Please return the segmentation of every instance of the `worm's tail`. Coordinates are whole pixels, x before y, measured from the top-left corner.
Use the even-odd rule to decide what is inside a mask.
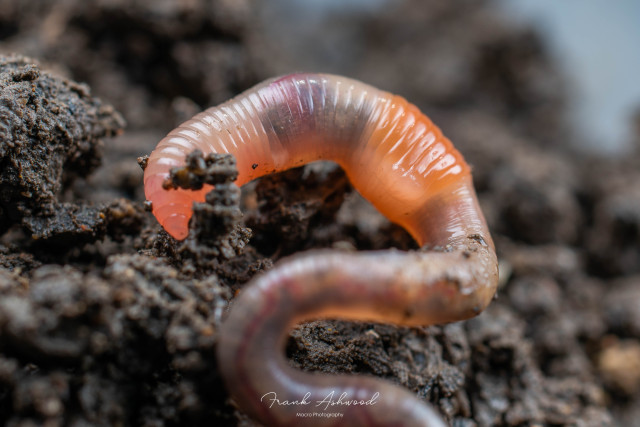
[[[465,247],[449,252],[404,253],[396,251],[350,254],[330,252],[318,252],[285,260],[275,269],[258,278],[235,300],[229,316],[223,324],[218,345],[218,362],[228,388],[242,408],[268,425],[289,426],[302,422],[299,413],[320,415],[305,415],[304,425],[324,426],[347,425],[398,426],[440,426],[444,424],[432,409],[406,390],[378,379],[359,376],[336,376],[305,373],[289,367],[284,354],[285,341],[291,327],[300,321],[315,318],[335,318],[384,322],[406,325],[427,325],[459,320],[476,315],[491,301],[497,282],[497,264],[493,248],[471,235]],[[332,405],[325,407],[317,403],[338,400],[341,395],[344,401],[365,402],[361,405]],[[284,401],[300,403],[288,405]]]

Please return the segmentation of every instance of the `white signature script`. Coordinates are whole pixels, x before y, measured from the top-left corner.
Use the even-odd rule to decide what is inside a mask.
[[[379,397],[379,393],[375,392],[370,399],[366,400],[362,399],[349,399],[347,393],[343,392],[339,397],[335,398],[335,391],[331,391],[324,399],[315,401],[315,407],[322,407],[326,410],[331,406],[368,406],[375,405]],[[276,392],[268,392],[261,397],[261,402],[266,401],[269,405],[269,409],[275,405],[282,406],[304,406],[313,404],[310,401],[311,393],[307,392],[300,400],[279,400]]]

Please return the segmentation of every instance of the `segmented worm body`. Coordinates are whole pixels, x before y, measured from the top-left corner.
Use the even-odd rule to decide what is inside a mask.
[[[345,254],[321,250],[281,261],[274,269],[254,279],[236,299],[219,333],[218,363],[228,389],[243,409],[267,425],[297,425],[302,421],[296,414],[317,412],[325,415],[303,419],[304,425],[332,425],[422,426],[443,424],[436,412],[408,391],[375,378],[356,376],[336,376],[301,372],[290,367],[283,352],[289,329],[301,321],[320,318],[335,318],[421,326],[460,320],[476,315],[485,308],[494,295],[498,278],[496,253],[476,196],[468,165],[451,143],[427,117],[403,98],[348,78],[321,74],[295,74],[265,82],[223,104],[200,113],[167,135],[151,155],[145,173],[145,191],[154,213],[167,232],[179,239],[186,237],[193,201],[203,201],[207,188],[200,191],[166,190],[161,186],[172,167],[184,165],[184,156],[193,150],[233,154],[237,159],[239,186],[257,177],[321,159],[333,160],[342,166],[355,188],[390,220],[406,228],[424,249],[417,252],[402,252],[394,250]],[[324,406],[328,398],[336,404]]]

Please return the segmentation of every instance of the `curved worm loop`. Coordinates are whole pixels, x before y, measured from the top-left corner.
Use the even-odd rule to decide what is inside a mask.
[[[194,149],[235,154],[241,185],[255,178],[320,159],[333,160],[342,166],[356,189],[390,220],[406,228],[422,246],[426,244],[438,250],[406,253],[395,251],[347,254],[322,251],[289,258],[253,281],[238,297],[220,331],[218,354],[219,368],[232,395],[244,410],[268,425],[298,425],[297,412],[335,413],[342,416],[305,418],[303,422],[320,426],[353,425],[407,426],[444,425],[435,411],[404,389],[374,378],[303,373],[289,367],[283,349],[290,328],[301,321],[327,317],[421,326],[467,319],[481,312],[494,296],[498,278],[496,252],[475,194],[468,165],[451,143],[427,117],[403,98],[344,77],[315,74],[295,74],[265,82],[227,102],[200,113],[167,135],[151,155],[145,173],[145,193],[160,224],[178,240],[187,236],[193,201],[203,201],[207,188],[197,192],[161,188],[172,167],[183,165],[185,156]],[[345,392],[342,402],[354,400],[371,403],[367,405],[316,405],[331,395],[335,401]],[[274,398],[282,402],[300,401],[300,405],[279,405]]]

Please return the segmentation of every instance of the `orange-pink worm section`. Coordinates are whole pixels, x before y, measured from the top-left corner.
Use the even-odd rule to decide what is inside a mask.
[[[344,168],[355,188],[388,218],[406,228],[420,243],[441,249],[431,252],[404,253],[393,251],[348,254],[331,252],[312,253],[279,262],[277,267],[255,279],[236,300],[220,331],[218,350],[219,368],[232,395],[244,410],[267,425],[309,425],[322,426],[353,425],[408,426],[443,425],[437,413],[406,390],[374,378],[314,375],[290,368],[282,351],[289,329],[298,322],[312,318],[331,317],[412,325],[425,325],[455,321],[476,315],[491,301],[497,285],[497,262],[493,245],[472,184],[469,167],[453,145],[429,119],[405,99],[338,75],[297,74],[267,81],[225,103],[201,113],[171,132],[151,155],[145,173],[145,192],[159,221],[170,234],[179,239],[186,237],[193,201],[203,201],[207,188],[197,192],[161,188],[172,167],[183,165],[185,156],[194,149],[235,155],[239,172],[239,186],[257,177],[321,159],[334,160]],[[346,398],[365,401],[379,392],[378,399],[371,405],[336,406],[319,411],[316,406],[268,404],[272,392],[280,401],[309,400],[317,402],[333,392],[336,400],[343,392]],[[296,414],[317,411],[337,415],[300,419]]]
[[[239,173],[238,186],[263,175],[284,170],[319,159],[333,160],[341,165],[358,191],[391,220],[405,227],[421,243],[432,240],[429,229],[435,228],[424,217],[423,209],[433,197],[448,191],[448,187],[470,179],[469,168],[452,144],[431,121],[414,106],[402,98],[354,80],[332,75],[297,74],[265,82],[221,105],[207,110],[181,125],[166,136],[151,154],[144,175],[146,199],[152,202],[153,213],[168,233],[179,239],[186,238],[193,201],[201,202],[209,188],[198,191],[162,189],[162,183],[168,176],[171,168],[183,165],[185,156],[196,148],[206,153],[231,153],[236,157]],[[461,221],[478,221],[471,217]]]

